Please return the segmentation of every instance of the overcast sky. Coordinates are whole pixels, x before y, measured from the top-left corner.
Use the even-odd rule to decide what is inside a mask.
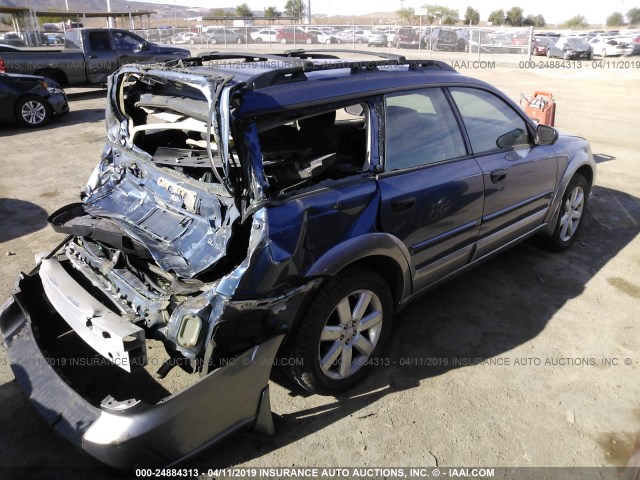
[[[615,11],[620,11],[624,14],[631,8],[640,6],[640,0],[619,0],[588,2],[573,0],[538,0],[534,2],[513,0],[445,0],[441,1],[389,0],[311,0],[312,14],[343,15],[361,15],[376,12],[386,12],[398,10],[402,3],[405,7],[419,7],[429,3],[442,5],[458,9],[462,18],[468,5],[480,11],[481,20],[486,20],[491,10],[503,8],[505,11],[514,6],[522,7],[526,15],[542,13],[548,23],[557,23],[562,22],[577,14],[585,15],[588,22],[593,24],[602,23],[609,14]],[[246,2],[252,9],[260,11],[269,6],[274,6],[282,11],[287,0],[223,0],[160,0],[155,3],[174,4],[209,8],[230,7]]]

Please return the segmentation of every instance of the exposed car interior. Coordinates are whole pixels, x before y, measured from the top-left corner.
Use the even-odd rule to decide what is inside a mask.
[[[279,119],[267,118],[258,121],[258,129],[265,173],[270,184],[272,193],[285,193],[291,190],[324,180],[342,178],[362,171],[368,166],[368,107],[364,104],[357,104],[343,108],[311,114],[299,114],[293,118]]]

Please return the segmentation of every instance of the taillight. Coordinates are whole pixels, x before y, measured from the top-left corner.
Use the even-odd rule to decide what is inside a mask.
[[[0,73],[6,73],[6,63],[3,58],[0,58]]]

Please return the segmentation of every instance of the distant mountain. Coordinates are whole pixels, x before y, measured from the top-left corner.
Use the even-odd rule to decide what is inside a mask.
[[[159,18],[164,18],[177,16],[181,18],[211,15],[214,10],[223,11],[230,16],[235,15],[235,7],[218,7],[204,8],[188,7],[170,4],[162,4],[123,0],[110,0],[111,12],[143,11],[159,11]],[[23,7],[27,6],[32,9],[38,11],[65,12],[66,8],[65,0],[0,0],[1,6],[16,7]],[[394,20],[398,18],[396,12],[374,12],[368,14],[356,16],[343,16],[335,15],[331,17],[327,15],[313,15],[317,20],[332,21],[336,23],[346,23],[350,21],[357,21],[361,23],[377,23],[381,20]],[[106,12],[106,0],[67,0],[70,12]],[[255,11],[256,19],[260,18],[262,11]]]
[[[140,11],[155,11],[159,10],[161,13],[170,11],[172,15],[176,11],[183,16],[206,14],[207,9],[151,3],[135,2],[130,2],[126,0],[110,0],[111,11],[115,12]],[[65,0],[2,0],[3,6],[16,7],[23,7],[27,6],[37,11],[66,12],[66,7]],[[106,12],[106,0],[66,0],[69,6],[69,10],[73,12]]]

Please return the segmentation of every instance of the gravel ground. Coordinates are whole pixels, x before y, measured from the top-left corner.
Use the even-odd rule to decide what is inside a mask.
[[[552,91],[557,100],[557,128],[587,137],[600,166],[583,231],[571,250],[550,255],[533,240],[523,244],[415,301],[398,316],[386,358],[361,385],[341,397],[309,396],[272,381],[271,397],[277,432],[272,438],[240,433],[187,462],[187,466],[203,470],[216,467],[381,466],[621,466],[627,463],[640,422],[640,328],[637,321],[640,301],[640,191],[638,117],[640,94],[637,69],[593,68],[584,61],[584,69],[528,70],[499,65],[494,69],[460,69],[464,73],[491,82],[515,99],[534,90]],[[49,251],[62,238],[47,227],[46,216],[76,199],[99,156],[104,142],[104,90],[69,89],[72,113],[44,129],[30,131],[4,125],[0,133],[0,297],[7,297],[20,270],[29,271],[37,253]],[[14,382],[4,349],[0,351],[0,466],[31,467],[30,478],[51,478],[57,470],[62,478],[113,478],[121,474],[104,468],[47,429]],[[214,398],[210,410],[202,415],[216,415]]]

